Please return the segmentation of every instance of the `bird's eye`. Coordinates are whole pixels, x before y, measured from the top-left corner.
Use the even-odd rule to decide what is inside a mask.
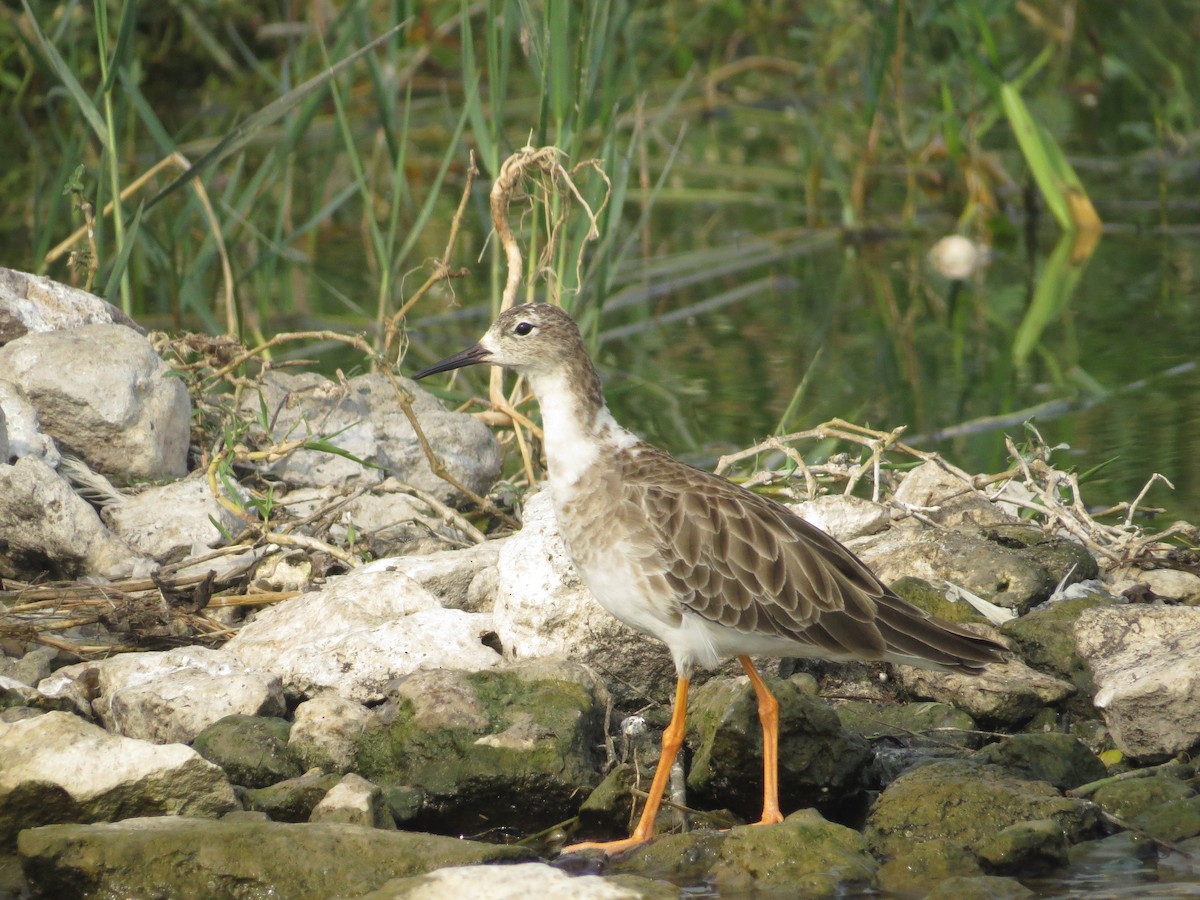
[[[525,336],[531,333],[535,329],[532,323],[526,321],[522,321],[515,326],[514,333],[520,336]]]

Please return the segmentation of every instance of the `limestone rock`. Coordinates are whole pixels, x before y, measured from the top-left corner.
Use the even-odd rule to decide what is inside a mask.
[[[1100,606],[1080,614],[1074,632],[1079,651],[1090,666],[1098,689],[1093,702],[1103,715],[1117,747],[1130,756],[1147,761],[1160,760],[1200,744],[1200,667],[1195,663],[1200,656],[1200,608],[1139,605]]]
[[[43,429],[55,438],[61,448],[83,458],[92,468],[106,475],[148,480],[183,477],[187,470],[187,453],[190,434],[190,401],[182,381],[169,375],[170,368],[159,358],[145,338],[128,328],[116,325],[87,325],[69,330],[27,335],[0,347],[0,371],[20,385],[38,411]]]
[[[888,527],[891,518],[887,506],[857,497],[840,495],[824,495],[812,500],[796,504],[787,504],[793,511],[812,524],[841,541],[877,533]]]
[[[1011,527],[993,526],[986,529],[948,528],[944,529],[894,528],[879,535],[852,541],[849,545],[888,585],[906,576],[922,579],[936,586],[950,582],[966,589],[993,603],[1022,613],[1048,598],[1065,576],[1068,582],[1086,579],[1097,565],[1085,549],[1062,538],[1048,538],[1035,529],[1024,542],[1016,537],[1032,530],[1024,526]],[[1090,561],[1091,569],[1081,567],[1085,558]]]
[[[434,595],[400,572],[393,560],[379,560],[330,581],[326,589],[298,597],[261,612],[224,647],[253,668],[278,674],[290,695],[309,698],[330,690],[349,700],[364,702],[382,700],[389,681],[419,670],[437,668],[475,670],[494,667],[502,658],[482,641],[492,630],[491,617],[442,608]]]
[[[105,821],[135,815],[215,816],[233,809],[238,805],[233,792],[222,771],[188,747],[178,744],[160,746],[111,734],[68,713],[54,712],[11,724],[0,724],[0,846],[13,841],[18,830],[48,823]]]
[[[7,440],[7,450],[0,458],[0,463],[10,463],[24,456],[36,456],[52,468],[58,468],[60,455],[54,441],[42,431],[36,410],[20,386],[0,376],[0,412],[3,416]]]
[[[360,460],[375,465],[371,469],[343,456],[310,449],[296,450],[272,466],[272,471],[288,484],[314,486],[343,484],[351,480],[381,482],[385,472],[452,503],[465,500],[445,481],[432,472],[411,424],[404,414],[389,380],[380,374],[358,376],[340,385],[314,373],[291,374],[271,371],[264,379],[260,394],[271,416],[273,438],[280,441],[306,436],[326,440]],[[468,415],[449,412],[431,395],[408,379],[400,378],[401,385],[412,395],[412,407],[429,442],[452,476],[476,493],[485,493],[499,476],[501,463],[499,447],[487,426]],[[245,402],[257,410],[259,397],[247,397]]]
[[[364,705],[327,692],[302,703],[296,708],[288,742],[289,753],[300,759],[307,768],[318,767],[326,771],[343,773],[350,770],[356,742],[371,719],[371,713]]]
[[[424,556],[405,556],[394,559],[398,570],[425,587],[438,597],[441,605],[447,608],[462,609],[474,612],[484,611],[479,606],[490,608],[490,603],[477,605],[470,599],[471,587],[482,571],[496,568],[504,540],[491,540],[459,550],[452,550]]]
[[[241,521],[214,498],[205,479],[200,476],[150,489],[129,496],[122,502],[105,506],[102,516],[105,522],[115,533],[140,553],[161,563],[176,562],[222,544],[225,538],[213,522],[219,522],[229,533],[236,534],[243,527]]]
[[[71,578],[87,575],[116,579],[130,575],[140,563],[144,563],[130,547],[105,528],[93,507],[75,493],[59,475],[39,457],[31,455],[19,458],[13,466],[0,463],[0,575],[31,580],[38,577]]]
[[[1061,733],[1031,733],[1015,735],[989,745],[978,752],[975,758],[980,762],[995,765],[1021,777],[1046,782],[1061,790],[1066,791],[1103,778],[1108,774],[1105,766],[1086,746],[1073,736]]]
[[[931,461],[923,464],[908,472],[893,496],[893,501],[902,508],[912,507],[937,524],[946,526],[1007,524],[1016,521],[981,493],[970,486],[968,480],[947,470],[946,466]]]
[[[68,329],[91,324],[120,324],[144,335],[144,330],[121,310],[97,296],[46,277],[0,267],[0,346],[31,332],[44,332]]]
[[[595,875],[574,876],[540,861],[513,865],[484,867],[475,866],[440,869],[423,876],[391,880],[372,893],[365,895],[361,900],[460,900],[477,897],[492,900],[524,900],[537,897],[552,898],[556,900],[668,900],[682,896],[680,890],[667,883],[631,876],[608,878]]]
[[[189,743],[208,726],[229,715],[281,715],[285,710],[280,679],[250,669],[231,653],[196,646],[161,652],[124,653],[104,660],[76,664],[59,670],[44,683],[44,693],[57,688],[62,680],[95,681],[97,689],[92,705],[99,721],[114,733],[159,743]]]
[[[352,773],[344,776],[339,783],[330,789],[312,811],[310,822],[337,822],[391,830],[396,827],[378,786],[359,776]]]
[[[289,824],[259,821],[240,816],[216,821],[197,819],[131,819],[109,825],[57,825],[27,830],[20,836],[19,851],[31,887],[39,896],[171,897],[180,900],[207,900],[214,897],[357,897],[380,886],[391,878],[416,875],[449,866],[528,860],[534,854],[526,849],[423,834],[398,832],[338,823]]]
[[[342,779],[338,774],[321,774],[313,770],[298,777],[287,779],[266,787],[247,790],[242,797],[248,811],[260,812],[267,815],[272,821],[294,823],[307,822],[316,806],[333,787]]]

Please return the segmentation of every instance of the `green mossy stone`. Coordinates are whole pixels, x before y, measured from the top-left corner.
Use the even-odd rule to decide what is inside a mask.
[[[978,738],[972,734],[978,726],[969,714],[947,703],[933,702],[889,703],[856,700],[837,703],[833,708],[844,727],[870,740],[886,737],[894,738],[905,743],[969,746],[978,743]]]
[[[231,715],[221,719],[201,731],[191,745],[204,758],[222,768],[232,783],[252,788],[261,788],[301,774],[301,766],[288,749],[289,722],[280,718]]]
[[[1058,823],[1053,820],[1045,819],[1017,823],[1008,827],[978,843],[973,849],[978,856],[997,874],[1023,875],[1044,873],[1067,863],[1069,846],[1067,839]]]
[[[1018,900],[1034,896],[1033,892],[1027,888],[1014,878],[1007,878],[999,876],[977,876],[973,877],[952,877],[942,882],[926,895],[925,900]]]
[[[307,822],[316,806],[332,788],[340,782],[342,776],[335,774],[320,775],[304,775],[283,781],[267,787],[244,791],[242,798],[247,810],[263,812],[276,822],[295,823]]]
[[[879,870],[878,879],[880,890],[890,893],[919,895],[947,878],[955,876],[974,876],[984,874],[975,855],[956,843],[943,839],[935,839],[912,844],[905,852],[883,864]]]
[[[1194,796],[1196,791],[1185,782],[1168,775],[1153,775],[1144,777],[1118,781],[1102,786],[1091,795],[1091,800],[1106,812],[1119,818],[1130,821],[1142,814],[1162,805]]]
[[[972,850],[989,838],[1014,824],[1049,818],[1073,841],[1096,827],[1098,817],[1094,806],[1084,801],[1064,797],[1049,783],[1018,778],[999,768],[965,760],[944,760],[923,765],[899,777],[881,793],[868,816],[865,834],[874,852],[888,859],[904,854],[914,841],[946,839]]]
[[[878,865],[861,833],[826,820],[814,810],[806,809],[792,814],[776,827],[742,826],[732,829],[717,851],[718,858],[708,875],[720,896],[748,896],[753,892],[759,895],[785,890],[802,897],[834,897],[875,887]]]
[[[1004,546],[1024,551],[1031,558],[1046,569],[1054,583],[1068,585],[1097,577],[1099,570],[1098,562],[1081,543],[1070,539],[1048,535],[1038,527],[1015,524],[989,526],[983,531],[986,537]]]
[[[494,845],[424,834],[387,831],[363,826],[328,823],[287,824],[257,821],[241,816],[225,820],[209,820],[168,816],[127,820],[105,825],[54,825],[22,831],[18,849],[32,889],[42,897],[168,897],[174,900],[207,900],[214,897],[353,897],[373,890],[391,878],[415,875],[450,866],[529,859],[534,855],[524,848]]]
[[[988,624],[988,620],[975,610],[975,608],[965,601],[950,601],[943,592],[924,580],[913,576],[906,576],[899,579],[891,585],[892,590],[900,597],[927,612],[946,621],[957,624],[975,623],[980,624]]]
[[[1146,811],[1134,817],[1131,823],[1156,839],[1173,843],[1200,835],[1200,797],[1189,797],[1168,802]]]
[[[1107,774],[1107,768],[1087,747],[1071,735],[1051,732],[1015,735],[984,747],[974,757],[978,761],[999,766],[1022,778],[1046,782],[1061,790],[1068,790],[1104,778]]]

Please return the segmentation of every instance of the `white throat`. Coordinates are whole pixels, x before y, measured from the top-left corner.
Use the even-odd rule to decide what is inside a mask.
[[[530,376],[530,382],[541,407],[545,450],[549,471],[551,486],[557,490],[570,489],[594,465],[603,450],[628,447],[638,442],[638,438],[619,425],[603,402],[597,407],[581,397],[578,387],[569,380],[567,371],[559,370]]]

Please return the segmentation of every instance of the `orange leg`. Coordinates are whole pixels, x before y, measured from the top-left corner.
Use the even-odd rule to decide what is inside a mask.
[[[684,740],[687,699],[689,679],[680,677],[677,684],[672,717],[662,736],[661,756],[654,774],[644,809],[637,825],[629,838],[607,842],[584,842],[565,847],[561,852],[569,853],[587,849],[599,849],[611,855],[645,843],[653,837],[655,821],[674,760]]]
[[[739,656],[739,660],[753,687],[758,701],[758,710],[763,732],[764,772],[764,798],[762,818],[758,824],[777,824],[783,820],[778,801],[778,702],[760,676],[748,656]]]

